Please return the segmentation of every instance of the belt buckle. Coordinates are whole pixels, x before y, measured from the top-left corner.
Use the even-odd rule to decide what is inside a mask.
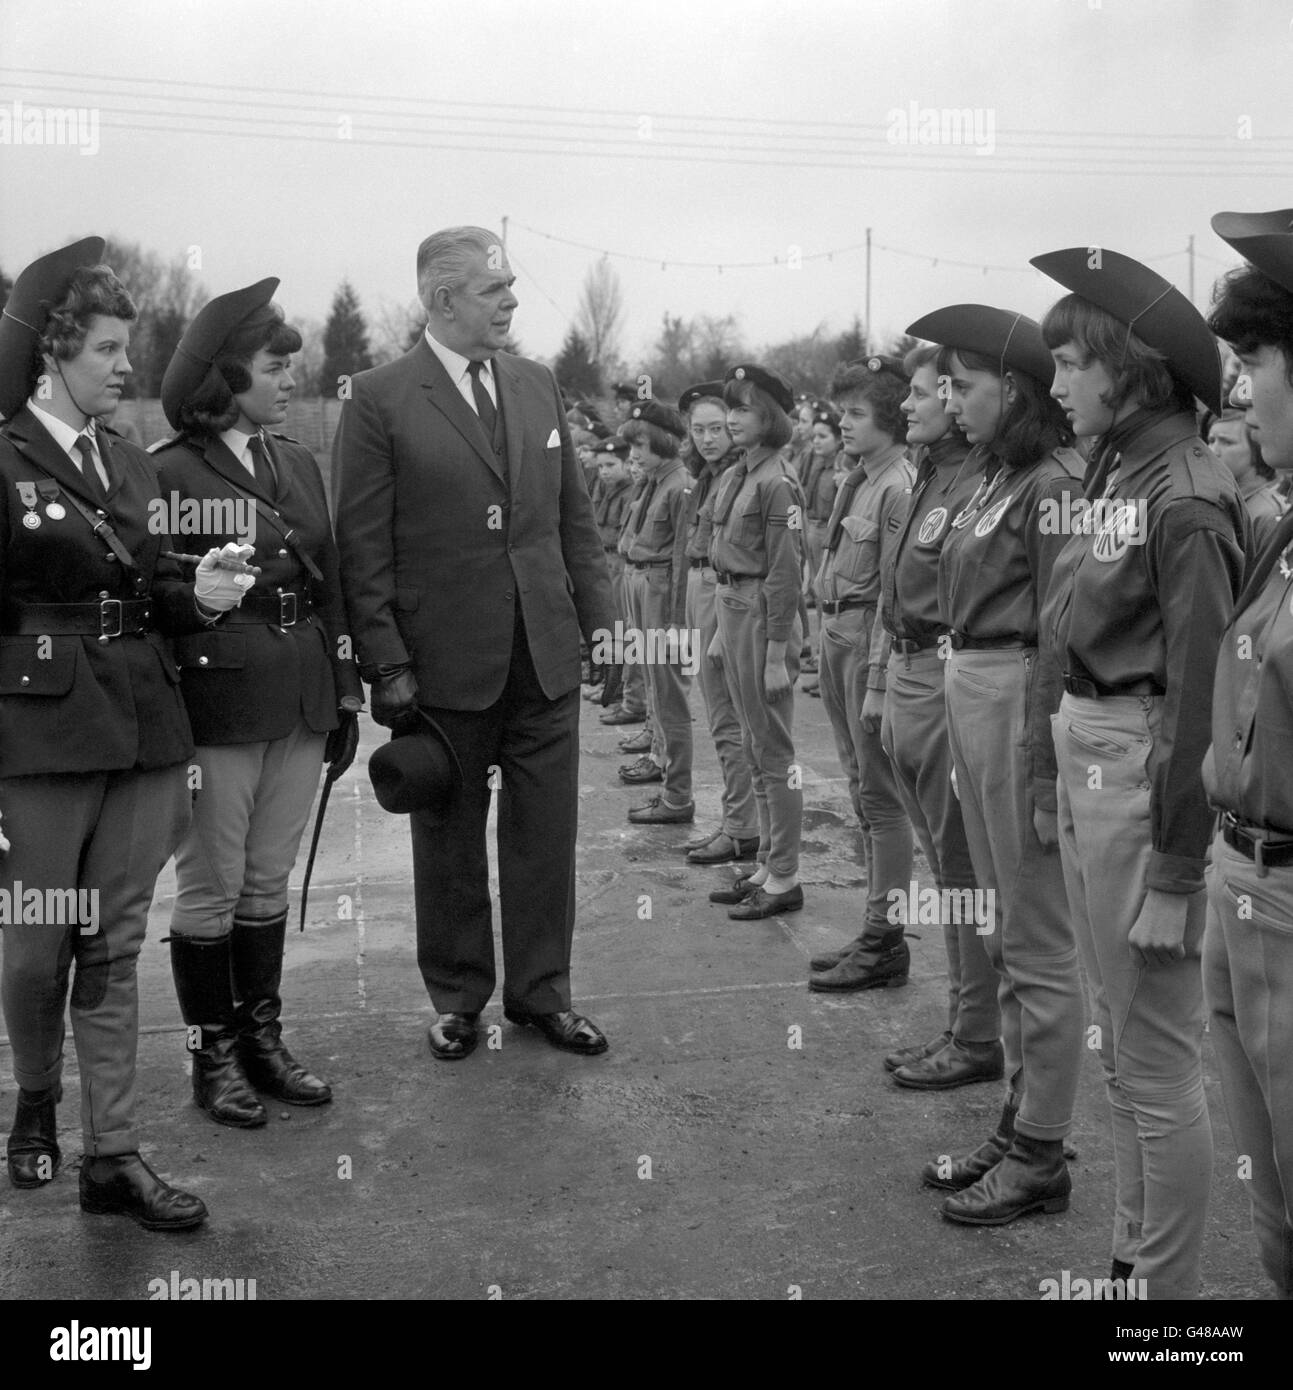
[[[285,628],[295,625],[298,620],[298,613],[297,596],[295,592],[280,592],[278,596],[280,605],[280,614],[279,623],[280,627]]]
[[[100,614],[100,630],[99,641],[103,643],[123,635],[123,607],[121,599],[102,599],[99,604]],[[111,608],[115,605],[116,610],[115,619],[115,631],[108,630],[111,619]]]

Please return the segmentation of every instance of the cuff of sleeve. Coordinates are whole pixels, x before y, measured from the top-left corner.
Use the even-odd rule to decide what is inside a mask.
[[[779,623],[774,625],[769,623],[766,629],[766,639],[770,642],[788,642],[790,639],[792,622]]]
[[[884,667],[870,667],[867,685],[867,691],[875,691],[883,693],[886,689],[886,671]]]
[[[1204,889],[1207,859],[1190,856],[1173,855],[1157,850],[1151,850],[1146,876],[1146,888],[1173,894],[1189,894]]]
[[[1050,813],[1057,813],[1057,778],[1043,778],[1033,780],[1033,798],[1035,808]]]

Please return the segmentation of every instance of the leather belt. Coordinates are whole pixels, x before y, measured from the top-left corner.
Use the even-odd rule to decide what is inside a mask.
[[[1226,843],[1256,864],[1260,876],[1265,876],[1267,868],[1293,865],[1293,837],[1279,835],[1272,839],[1270,832],[1261,827],[1251,826],[1239,821],[1230,811],[1222,814],[1222,836]]]
[[[97,602],[73,603],[10,603],[5,628],[7,634],[96,636],[103,644],[116,637],[138,634],[152,630],[152,599],[124,600],[105,598]]]
[[[933,649],[938,645],[937,640],[922,642],[909,639],[893,637],[892,642],[892,650],[899,655],[910,656]]]
[[[669,565],[672,560],[669,558],[644,561],[628,560],[627,563],[637,570],[644,570],[649,568]]]
[[[1121,696],[1161,696],[1166,692],[1154,682],[1148,679],[1117,686],[1110,686],[1088,679],[1065,674],[1063,681],[1065,691],[1070,694],[1085,698],[1109,698]]]
[[[276,594],[259,595],[247,594],[239,606],[228,611],[224,620],[228,625],[270,625],[286,628],[309,619],[315,608],[307,591],[283,590]]]
[[[618,545],[604,545],[603,548],[605,554],[613,554],[618,553]]]
[[[957,650],[1020,650],[1034,646],[1035,642],[1028,642],[1018,639],[992,638],[976,638],[952,631],[948,635],[952,647]]]
[[[875,608],[874,601],[857,598],[849,598],[836,601],[819,600],[818,607],[820,612],[829,616],[833,616],[845,611],[862,608]]]
[[[709,563],[708,558],[689,558],[689,568],[696,569],[707,567]]]
[[[751,580],[761,580],[766,576],[750,574],[726,572],[714,567],[718,584],[729,585],[739,582]]]

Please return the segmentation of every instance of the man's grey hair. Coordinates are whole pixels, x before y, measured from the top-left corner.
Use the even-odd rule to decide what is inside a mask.
[[[464,225],[443,229],[427,237],[419,247],[417,255],[417,273],[418,295],[423,306],[430,314],[435,293],[441,287],[458,288],[466,278],[469,262],[473,252],[489,253],[492,248],[502,246],[501,238],[495,233],[477,226]]]

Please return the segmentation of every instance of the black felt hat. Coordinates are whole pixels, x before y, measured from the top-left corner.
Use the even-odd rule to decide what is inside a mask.
[[[1293,208],[1262,213],[1221,212],[1212,216],[1211,225],[1216,234],[1247,260],[1250,264],[1289,292],[1293,294]]]
[[[978,353],[999,362],[1001,376],[1008,370],[1023,371],[1048,388],[1054,376],[1054,363],[1037,322],[1019,313],[979,304],[957,304],[929,313],[907,327],[908,334],[946,347]]]
[[[692,407],[699,401],[703,399],[715,399],[722,404],[724,383],[720,381],[709,381],[693,385],[683,392],[678,401],[678,410],[683,416],[687,415]]]
[[[166,369],[161,388],[161,401],[167,420],[176,429],[181,428],[181,407],[204,383],[214,368],[214,360],[232,333],[251,315],[271,302],[280,282],[277,277],[270,277],[250,286],[218,296],[203,306],[186,329]]]
[[[22,270],[14,283],[0,318],[0,414],[10,419],[27,399],[31,388],[31,373],[37,345],[47,326],[50,310],[63,299],[77,270],[101,263],[106,243],[102,237],[88,237],[37,259]]]
[[[630,447],[627,441],[617,436],[610,436],[599,440],[593,447],[595,454],[610,454],[620,458],[626,457]]]
[[[1109,313],[1166,358],[1170,372],[1214,412],[1221,407],[1221,362],[1216,341],[1201,314],[1177,288],[1160,275],[1127,255],[1102,248],[1096,253],[1086,247],[1073,247],[1033,257],[1030,263],[1069,290]]]
[[[457,757],[444,731],[425,711],[418,709],[424,727],[394,737],[370,756],[368,769],[377,801],[388,813],[403,814],[419,811],[427,814],[437,823],[447,819],[462,786],[463,774]]]
[[[734,380],[748,380],[758,387],[771,397],[781,409],[787,413],[794,409],[795,401],[794,394],[788,382],[776,371],[755,364],[745,363],[733,366],[726,374],[725,384]]]
[[[628,420],[640,420],[656,426],[679,439],[685,439],[687,435],[687,428],[678,412],[658,401],[650,399],[636,402],[630,409]]]

